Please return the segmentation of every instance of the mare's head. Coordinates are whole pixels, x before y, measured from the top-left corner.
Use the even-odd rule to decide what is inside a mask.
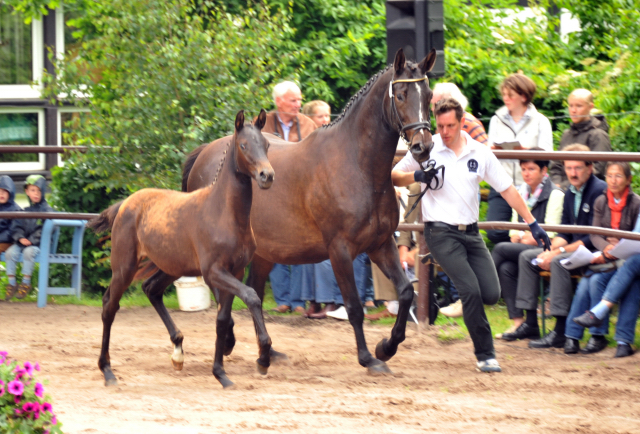
[[[236,162],[239,171],[255,179],[258,185],[262,189],[267,189],[272,185],[274,178],[274,171],[267,157],[267,151],[270,144],[262,134],[260,130],[264,127],[266,120],[266,111],[262,109],[254,124],[245,125],[244,111],[240,110],[236,116],[235,125],[235,133],[232,140],[235,147]]]
[[[426,74],[433,68],[436,58],[436,51],[432,50],[422,61],[417,64],[406,60],[402,48],[396,54],[393,66],[393,76],[389,86],[389,94],[391,110],[390,116],[392,124],[399,130],[400,134],[409,144],[409,148],[414,159],[419,162],[428,161],[433,145],[431,132],[430,113],[430,105],[432,94]]]

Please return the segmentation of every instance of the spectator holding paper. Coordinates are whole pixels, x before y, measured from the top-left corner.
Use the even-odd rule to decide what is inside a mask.
[[[565,344],[565,327],[573,295],[573,287],[571,279],[571,272],[561,265],[560,260],[568,257],[582,245],[591,251],[595,249],[588,234],[558,233],[552,240],[550,252],[539,249],[526,250],[520,253],[518,265],[519,272],[516,299],[516,308],[525,310],[526,314],[524,323],[514,332],[515,336],[503,335],[503,339],[531,339],[539,336],[536,311],[539,291],[539,272],[543,270],[550,271],[550,313],[557,318],[555,328],[547,336],[529,342],[529,348],[563,348]],[[561,224],[591,226],[594,214],[593,210],[596,199],[607,188],[607,184],[593,175],[591,162],[566,160],[564,164],[565,171],[571,185],[564,197]],[[564,151],[583,153],[590,152],[586,145],[569,145]]]
[[[553,151],[553,143],[551,123],[544,115],[538,112],[532,102],[536,89],[535,82],[525,75],[518,73],[509,76],[501,83],[500,90],[504,106],[498,109],[490,121],[488,133],[489,145],[495,149],[528,149],[539,147],[546,151]],[[493,189],[489,189],[487,221],[501,221],[508,222],[511,218],[512,210],[503,198]],[[514,186],[519,187],[523,182],[520,167],[518,160],[508,160],[502,159],[501,164],[511,178]],[[487,230],[487,236],[494,243],[507,242],[511,239],[507,230]]]
[[[608,314],[612,304],[619,301],[624,294],[619,291],[629,289],[630,284],[615,284],[605,296],[607,285],[617,273],[618,269],[623,264],[610,252],[619,243],[618,239],[591,234],[590,238],[592,243],[602,253],[593,259],[579,284],[572,304],[566,329],[565,353],[573,354],[579,351],[586,354],[602,351],[607,345],[606,337],[609,321]],[[632,178],[629,164],[625,162],[611,162],[606,165],[605,175],[607,186],[606,192],[595,200],[594,207],[593,226],[629,231],[635,228],[640,210],[640,196],[632,192],[630,187]],[[585,348],[580,350],[578,341],[582,338],[585,327],[590,327],[591,338]],[[633,331],[630,343],[623,332],[622,336],[615,335],[620,342],[620,346],[633,343]],[[634,328],[638,313],[636,301],[634,318],[622,318],[621,326],[632,320]],[[589,315],[589,307],[594,305],[599,316]],[[633,276],[637,275],[634,271],[638,268],[630,264],[626,272],[632,271]],[[634,309],[632,301],[627,308]],[[608,309],[601,309],[599,302]],[[597,321],[591,319],[595,316]]]

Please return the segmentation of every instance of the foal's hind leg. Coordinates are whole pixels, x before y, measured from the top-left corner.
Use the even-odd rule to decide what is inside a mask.
[[[377,251],[368,253],[370,258],[393,283],[398,293],[399,309],[396,321],[392,330],[390,340],[384,339],[377,344],[375,354],[378,359],[384,361],[388,360],[396,354],[399,344],[405,340],[405,334],[407,321],[412,301],[414,297],[414,289],[401,266],[398,251],[395,243],[391,237]]]
[[[106,386],[117,385],[117,381],[111,369],[109,350],[110,336],[111,327],[116,314],[119,309],[119,302],[124,292],[131,283],[137,269],[137,263],[135,255],[135,249],[131,249],[128,253],[121,255],[118,248],[112,248],[112,280],[108,288],[103,297],[103,310],[102,314],[103,328],[102,346],[98,365],[104,376]]]
[[[246,284],[255,290],[261,301],[263,303],[266,283],[269,274],[272,269],[274,264],[257,255],[254,255],[251,263],[249,275]],[[286,365],[290,364],[288,356],[284,353],[276,351],[271,346],[270,355],[271,363],[275,365]]]
[[[216,340],[214,360],[213,370],[213,374],[225,389],[233,388],[234,384],[227,376],[223,364],[223,358],[228,331],[231,320],[231,310],[234,296],[224,291],[219,291],[218,302],[218,309],[216,325]]]
[[[184,356],[182,347],[183,335],[176,326],[164,304],[163,299],[163,295],[167,287],[178,278],[170,276],[159,269],[149,278],[142,285],[143,290],[148,297],[151,303],[161,318],[169,333],[171,341],[174,345],[174,351],[171,357],[172,364],[175,370],[182,370],[183,366]]]

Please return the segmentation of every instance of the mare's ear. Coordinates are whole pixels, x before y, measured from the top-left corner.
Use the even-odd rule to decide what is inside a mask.
[[[245,120],[244,115],[244,110],[240,110],[237,114],[235,122],[235,128],[237,132],[239,132],[243,129]]]
[[[260,130],[263,128],[266,123],[266,111],[263,109],[261,109],[260,113],[254,123],[254,126]]]
[[[432,49],[430,52],[418,65],[422,73],[426,75],[427,72],[431,71],[435,63],[437,55],[435,49]]]
[[[395,75],[397,76],[402,74],[404,70],[406,61],[404,53],[402,48],[400,48],[397,52],[395,58],[393,66],[394,67]]]

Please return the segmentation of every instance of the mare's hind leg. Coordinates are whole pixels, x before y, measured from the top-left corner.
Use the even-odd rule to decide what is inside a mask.
[[[234,296],[224,291],[219,291],[218,300],[218,309],[216,325],[216,339],[214,360],[213,369],[213,374],[225,389],[233,388],[235,385],[227,376],[223,364],[223,357],[226,346],[227,335],[231,321],[231,310]]]
[[[218,339],[216,343],[216,356],[221,358],[228,331],[228,327],[233,296],[239,297],[248,307],[252,315],[258,340],[259,350],[259,357],[257,361],[258,372],[262,374],[266,374],[270,363],[270,358],[271,340],[266,330],[262,310],[261,301],[254,290],[241,282],[226,270],[215,267],[208,267],[209,270],[204,277],[209,286],[219,288],[220,298],[225,300],[225,302],[220,302],[217,325],[218,329]],[[219,378],[216,373],[214,364],[214,375]],[[224,383],[220,380],[224,387],[226,387]],[[208,268],[202,267],[203,270]]]
[[[367,368],[369,373],[375,375],[392,373],[384,362],[373,357],[367,347],[363,329],[364,312],[360,298],[356,286],[353,267],[353,260],[345,244],[342,240],[336,240],[329,246],[329,255],[336,279],[345,303],[349,321],[354,329],[356,340],[358,355],[358,361],[362,366]]]
[[[247,285],[255,290],[261,301],[263,302],[266,283],[266,281],[272,269],[274,264],[261,257],[254,255],[251,264],[249,275],[247,281]],[[286,365],[290,364],[288,356],[284,353],[278,352],[271,347],[270,354],[271,363],[275,365]]]
[[[174,351],[171,357],[172,364],[175,370],[182,370],[184,359],[183,348],[182,350],[183,334],[176,326],[164,304],[163,299],[163,295],[167,287],[178,278],[169,275],[160,270],[158,270],[149,278],[143,283],[142,288],[164,323],[169,333],[171,341],[174,345]]]
[[[379,342],[375,349],[376,356],[379,360],[386,361],[395,355],[399,344],[405,340],[405,334],[407,321],[412,301],[414,297],[414,289],[401,266],[397,246],[390,236],[388,240],[378,250],[368,253],[370,258],[393,283],[398,293],[399,309],[396,321],[392,330],[391,335],[389,340],[385,339]]]
[[[120,307],[119,302],[124,292],[131,283],[137,270],[137,260],[134,246],[124,248],[120,248],[116,243],[112,250],[112,279],[108,288],[103,297],[103,310],[102,314],[103,328],[102,346],[100,355],[98,365],[104,376],[106,386],[117,385],[117,381],[111,369],[109,350],[110,336],[111,327],[116,314]]]

